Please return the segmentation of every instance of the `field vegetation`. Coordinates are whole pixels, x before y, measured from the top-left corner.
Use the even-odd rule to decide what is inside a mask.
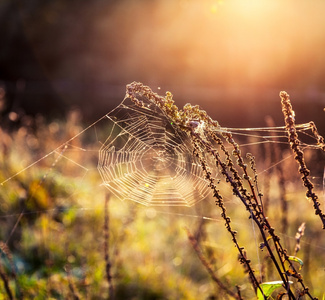
[[[229,185],[229,180],[222,179],[222,171],[218,171],[216,177],[221,183],[211,182],[212,188],[215,184],[220,192],[224,206],[233,231],[238,231],[234,238],[225,227],[226,218],[220,216],[220,210],[211,196],[192,207],[147,207],[128,201],[122,202],[113,197],[101,184],[101,179],[97,170],[98,150],[106,137],[107,123],[102,126],[96,125],[79,135],[86,126],[81,122],[79,111],[71,111],[65,120],[55,120],[49,123],[42,117],[32,118],[24,117],[14,129],[5,124],[1,127],[0,158],[0,224],[1,255],[0,276],[0,299],[225,299],[232,298],[253,299],[261,283],[282,280],[274,265],[279,264],[293,294],[288,296],[282,282],[271,296],[298,298],[324,297],[324,239],[322,213],[316,215],[311,196],[306,200],[307,188],[303,185],[297,162],[288,142],[279,142],[275,129],[263,133],[262,140],[269,136],[271,142],[261,143],[257,137],[238,138],[240,157],[235,152],[230,155],[234,163],[241,157],[247,166],[247,171],[256,191],[262,195],[263,202],[257,197],[257,201],[262,207],[262,217],[256,221],[257,211],[247,212],[236,192],[236,187]],[[310,132],[304,145],[304,160],[311,172],[307,177],[314,182],[313,190],[319,195],[320,211],[324,206],[324,155],[321,137]],[[194,154],[204,160],[201,153],[206,145],[197,135],[194,139],[196,146]],[[267,221],[276,231],[273,237],[271,229],[263,230],[266,240],[261,239],[258,225]],[[272,261],[270,253],[276,254],[280,243],[286,253]],[[226,147],[230,153],[235,145],[230,141]],[[234,245],[234,241],[240,245],[241,256]],[[227,155],[225,151],[220,159],[227,162]],[[268,126],[272,128],[272,119],[267,119]]]
[[[324,272],[325,179],[324,156],[325,56],[324,13],[325,1],[237,0],[144,0],[94,1],[38,0],[21,1],[1,0],[0,8],[0,299],[257,299],[325,299]],[[118,106],[124,96],[125,84],[134,80],[145,82],[154,90],[162,94],[169,89],[175,95],[158,96],[150,88],[137,83],[128,84],[126,100]],[[165,205],[184,200],[194,204],[190,207]],[[165,190],[155,188],[165,174]],[[161,206],[143,206],[139,202],[150,204],[153,199]],[[188,105],[179,110],[187,101],[201,106]],[[280,90],[288,90],[292,99],[292,109],[288,94]]]

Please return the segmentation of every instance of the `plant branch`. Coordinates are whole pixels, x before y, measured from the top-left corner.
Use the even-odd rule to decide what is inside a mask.
[[[201,262],[208,272],[213,281],[217,283],[218,286],[230,296],[236,299],[242,299],[240,300],[244,299],[229,289],[228,287],[223,284],[221,280],[217,277],[212,269],[211,265],[208,262],[204,256],[201,249],[200,248],[196,239],[190,232],[188,228],[185,228],[188,238],[192,246]]]

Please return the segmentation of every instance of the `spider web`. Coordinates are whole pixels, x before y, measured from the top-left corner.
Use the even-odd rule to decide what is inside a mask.
[[[104,185],[114,196],[121,200],[133,201],[149,206],[193,206],[210,195],[210,189],[202,171],[198,160],[193,154],[193,147],[189,136],[177,127],[161,109],[147,98],[142,96],[141,100],[144,104],[141,108],[133,103],[130,98],[126,97],[119,106],[70,138],[50,152],[33,161],[12,175],[2,179],[1,186],[38,165],[42,165],[52,157],[56,158],[48,164],[48,174],[63,171],[63,167],[59,167],[57,163],[75,166],[74,167],[78,173],[82,172],[86,176],[93,167],[87,164],[96,164]],[[241,148],[253,153],[254,155],[263,156],[263,144],[284,144],[288,148],[288,142],[285,127],[243,128],[230,128],[220,127],[215,130],[232,132]],[[307,137],[309,141],[301,146],[310,149],[318,149],[312,142],[316,140],[310,133],[310,127],[307,123],[295,125],[300,135]],[[264,173],[282,163],[287,158],[262,165],[258,163],[259,173]],[[84,136],[88,136],[86,145],[76,142],[84,138]],[[76,159],[76,154],[85,156],[81,159]],[[43,178],[40,183],[41,186],[47,178]],[[288,158],[293,156],[289,153]],[[320,179],[324,180],[323,175]]]
[[[193,148],[189,136],[177,128],[159,107],[150,102],[147,98],[143,97],[143,107],[136,106],[129,98],[125,98],[123,102],[107,116],[113,123],[107,139],[99,151],[98,169],[103,180],[103,185],[107,187],[111,193],[121,200],[131,200],[149,206],[191,206],[207,197],[209,193],[209,188],[197,159],[193,154]]]

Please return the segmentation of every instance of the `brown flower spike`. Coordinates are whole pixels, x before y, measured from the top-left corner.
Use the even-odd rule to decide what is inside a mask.
[[[280,95],[282,107],[282,111],[284,115],[285,120],[285,124],[288,135],[290,146],[295,155],[295,159],[299,166],[299,172],[302,176],[301,178],[305,187],[307,188],[306,194],[307,198],[311,199],[314,205],[315,213],[317,215],[319,215],[323,225],[323,229],[325,229],[325,216],[320,207],[320,202],[318,201],[318,197],[313,190],[314,186],[309,177],[310,172],[306,165],[304,158],[304,154],[300,146],[300,141],[296,130],[295,121],[295,114],[292,108],[289,95],[285,91],[281,91]],[[313,131],[317,133],[317,131],[314,124]],[[319,138],[318,141],[323,143],[323,139]]]

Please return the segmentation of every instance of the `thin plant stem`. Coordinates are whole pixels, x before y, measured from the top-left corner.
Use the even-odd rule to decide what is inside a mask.
[[[213,191],[213,195],[216,199],[216,204],[221,210],[221,216],[225,221],[225,225],[227,230],[231,235],[234,243],[239,253],[239,261],[244,264],[246,268],[255,291],[259,288],[263,296],[263,290],[262,290],[251,266],[251,262],[247,257],[244,247],[241,247],[238,243],[236,236],[237,232],[232,229],[231,224],[231,220],[226,213],[226,209],[224,205],[222,197],[219,192],[214,182],[214,179],[211,174],[205,161],[202,156],[199,144],[201,144],[205,150],[213,154],[216,160],[216,164],[220,166],[221,165],[223,175],[224,175],[230,183],[232,180],[230,176],[226,170],[226,166],[221,160],[217,152],[214,151],[209,144],[202,139],[200,137],[198,134],[192,133],[193,142],[194,144],[195,154],[199,159],[203,170],[206,176],[206,178],[210,183],[209,185]]]
[[[281,206],[281,212],[282,214],[281,223],[282,229],[281,227],[281,232],[286,233],[288,229],[288,209],[287,196],[285,177],[284,178],[285,173],[281,164],[277,164],[275,167],[277,171],[278,175],[277,177],[280,190],[280,195],[279,195]],[[274,157],[275,161],[280,161],[281,159],[281,150],[278,143],[276,143],[277,140],[276,136],[273,131],[271,133],[272,139],[275,143],[272,143],[273,153],[274,151]],[[268,117],[266,120],[268,127],[273,127],[276,125],[275,124],[272,118]]]
[[[237,159],[237,164],[241,167],[244,172],[244,178],[249,184],[250,189],[252,193],[252,196],[248,194],[246,189],[244,189],[240,178],[237,171],[233,166],[232,162],[230,162],[230,156],[228,159],[230,168],[240,192],[236,193],[250,212],[253,219],[258,226],[263,240],[263,244],[267,249],[274,264],[285,286],[290,298],[294,299],[294,296],[290,289],[290,286],[284,262],[285,261],[289,264],[291,272],[290,275],[297,278],[303,289],[302,293],[308,295],[312,300],[313,298],[309,292],[309,289],[304,285],[302,277],[295,269],[289,258],[287,251],[280,242],[280,238],[275,233],[275,229],[271,227],[271,226],[263,211],[263,207],[259,204],[254,189],[254,185],[252,184],[247,172],[247,167],[244,163],[237,143],[233,139],[231,133],[226,133],[226,137],[228,142],[233,145],[234,149],[233,153]],[[265,228],[272,238],[274,242],[275,249],[280,261],[283,272],[282,272],[270,246],[264,230]],[[215,138],[221,146],[226,155],[229,156],[220,139],[216,137]],[[239,197],[240,194],[245,197]],[[252,198],[255,202],[252,203]],[[251,213],[253,209],[254,213]]]
[[[192,246],[201,262],[208,272],[211,278],[219,287],[221,289],[228,295],[236,299],[242,300],[243,298],[238,294],[237,294],[229,289],[216,275],[211,266],[204,256],[201,249],[200,248],[197,240],[190,232],[188,228],[185,228],[188,238]]]
[[[112,281],[111,269],[111,265],[109,251],[109,240],[110,236],[109,231],[109,195],[106,195],[105,199],[104,216],[104,253],[105,263],[106,279],[108,283],[108,295],[110,300],[114,300],[114,287]]]
[[[247,257],[244,248],[239,246],[236,236],[237,232],[232,229],[230,218],[227,214],[222,195],[218,189],[205,156],[210,156],[216,165],[211,168],[217,168],[232,189],[234,195],[240,199],[252,219],[257,225],[263,241],[260,247],[266,249],[282,281],[289,299],[296,299],[290,285],[289,276],[297,279],[303,290],[298,291],[299,296],[307,295],[314,300],[305,284],[302,277],[295,269],[286,250],[283,246],[265,214],[262,203],[262,195],[259,191],[255,167],[251,159],[251,168],[255,174],[254,181],[249,177],[249,168],[245,163],[238,145],[234,140],[230,130],[224,129],[203,110],[196,106],[186,104],[181,111],[174,104],[171,93],[167,92],[165,97],[159,96],[148,87],[138,83],[134,82],[127,86],[127,94],[138,107],[145,107],[141,97],[145,97],[159,108],[176,130],[185,131],[192,140],[193,148],[193,153],[198,159],[209,186],[212,190],[216,205],[221,209],[221,215],[225,222],[226,227],[239,253],[239,259],[248,273],[255,292],[260,291],[264,294],[251,266],[251,262]],[[300,148],[294,120],[294,113],[291,106],[288,94],[284,92],[280,94],[282,101],[282,109],[285,116],[285,127],[288,131],[289,141],[292,149],[296,155],[296,159],[300,166],[298,171],[303,175],[302,180],[307,189],[307,196],[313,201],[316,214],[320,216],[325,229],[325,216],[320,209],[318,199],[313,190],[313,186],[308,177],[309,173],[304,161],[303,153]],[[315,125],[311,122],[308,127],[316,138],[319,148],[324,150],[324,139],[319,135]],[[231,156],[219,135],[226,139],[233,149]],[[233,161],[234,157],[237,161],[236,166]],[[285,228],[286,219],[282,223]],[[273,247],[271,247],[270,241],[273,241]],[[219,154],[218,146],[222,150]],[[285,294],[280,292],[281,297]],[[287,268],[284,263],[288,264]]]
[[[80,298],[79,294],[78,293],[75,285],[71,277],[71,268],[70,264],[66,264],[65,269],[65,270],[67,274],[68,283],[69,289],[72,295],[74,300],[79,300]]]
[[[11,289],[10,289],[8,277],[7,277],[2,268],[2,266],[0,266],[0,276],[4,284],[4,287],[7,295],[10,300],[13,300],[14,299]]]

